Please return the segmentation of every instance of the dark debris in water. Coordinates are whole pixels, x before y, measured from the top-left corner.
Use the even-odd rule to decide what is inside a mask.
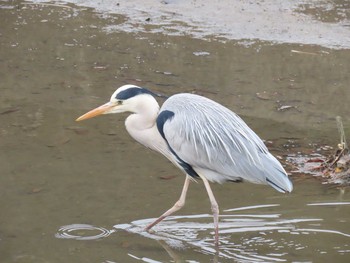
[[[337,117],[337,124],[340,135],[340,142],[337,146],[337,150],[334,152],[333,148],[329,146],[325,146],[317,149],[315,153],[308,155],[296,154],[288,156],[287,160],[292,167],[292,173],[297,174],[310,174],[321,179],[325,183],[333,184],[343,186],[350,186],[350,154],[349,149],[346,142],[345,135],[341,119],[340,117]]]
[[[333,154],[331,154],[327,157],[311,158],[305,161],[311,165],[311,167],[314,166],[309,172],[321,175],[326,181],[326,182],[335,184],[344,185],[350,185],[350,157],[348,149],[338,150]]]
[[[12,107],[1,111],[0,114],[1,115],[3,115],[13,113],[18,111],[21,109],[18,107]]]

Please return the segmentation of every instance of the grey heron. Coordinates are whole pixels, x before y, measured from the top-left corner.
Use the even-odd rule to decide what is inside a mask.
[[[215,245],[219,242],[218,226],[219,214],[219,207],[210,186],[209,182],[244,181],[271,186],[280,192],[291,192],[293,188],[292,184],[280,162],[271,154],[261,139],[247,125],[238,115],[222,105],[202,96],[184,93],[173,95],[166,99],[160,109],[155,97],[161,96],[147,89],[132,85],[124,85],[115,91],[108,102],[88,112],[77,119],[79,121],[94,117],[98,115],[115,113],[128,112],[133,113],[126,118],[125,125],[128,132],[136,141],[153,150],[162,154],[185,173],[185,182],[179,200],[156,220],[146,227],[147,231],[171,214],[179,210],[185,204],[186,194],[191,180],[200,179],[202,180],[208,194],[214,219],[215,239]]]

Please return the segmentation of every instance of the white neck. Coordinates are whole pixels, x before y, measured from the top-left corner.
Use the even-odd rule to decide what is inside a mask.
[[[134,98],[139,101],[134,101],[132,109],[133,114],[127,117],[125,124],[127,130],[130,135],[137,141],[145,146],[154,150],[163,152],[164,148],[166,148],[166,143],[159,133],[156,125],[156,121],[159,111],[159,106],[156,100],[152,96],[147,95]]]
[[[129,116],[126,120],[125,125],[126,123],[126,128],[141,130],[149,129],[155,125],[156,119],[158,115],[159,110],[159,106],[156,100],[152,96],[148,95],[143,95],[135,98],[132,102],[132,106],[130,110],[133,114]]]

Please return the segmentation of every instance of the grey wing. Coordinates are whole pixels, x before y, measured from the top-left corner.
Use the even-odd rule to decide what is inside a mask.
[[[211,100],[197,95],[189,94],[179,94],[171,97],[163,104],[161,111],[169,111],[174,113],[171,119],[167,120],[164,124],[163,129],[163,134],[170,147],[182,161],[188,164],[197,172],[201,174],[211,181],[222,182],[229,180],[237,180],[241,179],[256,183],[269,184],[278,190],[283,192],[292,190],[292,185],[280,163],[269,153],[266,147],[259,137],[233,112],[221,105]]]

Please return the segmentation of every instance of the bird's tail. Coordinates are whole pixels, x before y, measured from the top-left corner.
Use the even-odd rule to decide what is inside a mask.
[[[268,157],[270,165],[269,164],[270,169],[267,170],[266,179],[267,184],[271,185],[272,187],[278,191],[283,193],[287,192],[291,192],[293,189],[293,185],[286,172],[280,163],[275,157],[270,154],[269,153],[269,157]]]
[[[286,174],[285,174],[281,172],[281,178],[280,176],[277,181],[276,178],[272,179],[271,180],[268,176],[266,179],[267,183],[272,186],[272,187],[278,191],[283,193],[287,192],[291,192],[293,190],[293,186],[291,181]]]

